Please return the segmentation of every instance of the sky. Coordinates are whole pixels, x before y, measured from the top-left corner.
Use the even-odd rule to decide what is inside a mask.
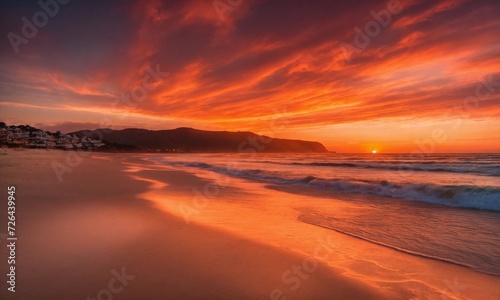
[[[126,128],[169,129],[187,127],[208,130],[249,131],[273,137],[320,141],[332,152],[404,152],[427,153],[458,152],[500,152],[500,1],[494,0],[392,0],[388,1],[278,0],[154,0],[150,1],[42,0],[38,1],[2,1],[0,12],[0,121],[16,125],[26,124],[47,130],[68,132],[83,129],[108,128],[119,129]]]

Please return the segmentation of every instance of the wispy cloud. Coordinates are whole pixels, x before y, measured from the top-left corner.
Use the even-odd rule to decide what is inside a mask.
[[[189,124],[199,127],[259,130],[265,126],[263,122],[276,108],[287,107],[291,128],[316,128],[329,125],[398,118],[402,121],[440,117],[455,103],[474,92],[474,86],[481,77],[498,72],[500,65],[500,45],[495,37],[500,35],[500,4],[496,1],[413,1],[361,52],[353,56],[348,64],[344,60],[338,44],[352,40],[355,26],[363,26],[373,18],[370,12],[385,9],[386,1],[365,1],[361,3],[334,3],[324,0],[311,3],[302,1],[247,1],[232,9],[222,21],[211,1],[134,1],[129,3],[84,1],[71,3],[19,53],[15,54],[7,42],[0,47],[0,88],[2,107],[1,118],[8,120],[24,106],[61,109],[69,113],[86,110],[90,119],[93,113],[109,110],[115,98],[141,83],[147,67],[157,64],[170,75],[130,112],[144,117],[144,127],[158,128],[175,120],[179,126]],[[2,11],[3,23],[2,36],[21,27],[20,18],[37,8],[29,4],[9,3]],[[499,97],[496,93],[471,113],[469,118],[490,118],[493,122],[500,114]],[[77,121],[83,123],[88,122],[83,113]],[[25,122],[29,123],[32,114],[27,113]]]

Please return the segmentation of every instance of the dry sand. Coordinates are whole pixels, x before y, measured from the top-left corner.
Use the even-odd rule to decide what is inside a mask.
[[[8,185],[16,185],[18,246],[17,251],[17,285],[15,297],[2,284],[1,299],[88,299],[145,299],[271,299],[282,294],[287,299],[497,299],[500,293],[498,277],[485,275],[466,268],[409,255],[347,236],[336,232],[297,221],[299,203],[309,202],[319,209],[328,202],[308,195],[314,191],[280,191],[237,179],[211,178],[211,174],[195,173],[146,162],[136,155],[95,153],[85,158],[59,181],[50,165],[54,162],[65,162],[71,152],[36,150],[7,151],[7,155],[0,155],[0,187],[6,191]],[[192,191],[216,186],[221,188],[207,203]],[[4,274],[7,249],[2,246],[0,265]],[[128,281],[118,281],[115,274],[123,272],[130,276]],[[195,210],[186,223],[186,208]],[[348,213],[348,207],[339,207],[339,213]],[[6,211],[5,201],[2,201],[1,211]]]

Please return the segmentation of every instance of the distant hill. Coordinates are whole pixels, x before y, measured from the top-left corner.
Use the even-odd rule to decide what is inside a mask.
[[[85,136],[90,137],[102,136],[103,142],[107,144],[117,144],[134,146],[141,150],[148,151],[169,151],[192,152],[294,152],[300,153],[309,152],[329,152],[320,142],[270,138],[250,132],[205,131],[191,128],[179,128],[171,130],[160,130],[156,131],[143,129],[133,129],[115,130],[107,129],[85,130],[69,133],[81,137]]]

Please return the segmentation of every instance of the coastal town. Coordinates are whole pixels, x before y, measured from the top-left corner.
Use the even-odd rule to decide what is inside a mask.
[[[100,139],[83,136],[82,137],[71,134],[64,134],[59,131],[54,133],[35,128],[28,125],[21,125],[17,126],[13,125],[9,126],[3,122],[0,122],[0,146],[4,147],[27,148],[52,149],[56,149],[71,150],[75,149],[88,150],[94,150],[106,146]]]

